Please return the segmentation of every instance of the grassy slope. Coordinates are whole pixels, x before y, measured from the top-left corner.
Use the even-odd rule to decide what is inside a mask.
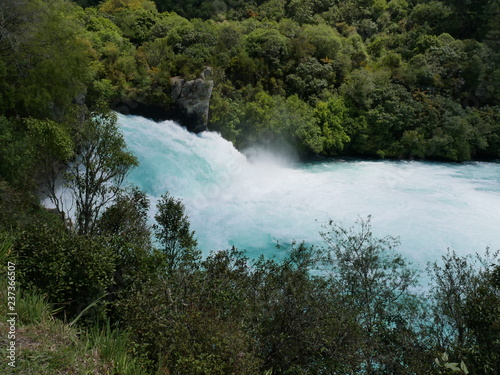
[[[138,375],[146,373],[137,362],[131,356],[129,352],[129,340],[125,334],[111,329],[109,325],[101,329],[97,327],[86,330],[71,325],[54,318],[50,307],[41,295],[34,293],[29,293],[16,300],[16,308],[19,318],[16,328],[16,370],[9,366],[6,356],[0,357],[0,374],[34,374],[38,375],[69,374],[129,374]],[[6,285],[5,280],[2,276],[0,294],[0,314],[3,318],[0,322],[0,339],[3,347],[8,348],[7,334],[9,329],[6,316]]]

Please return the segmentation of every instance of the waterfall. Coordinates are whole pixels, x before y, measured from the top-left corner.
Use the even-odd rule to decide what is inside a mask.
[[[160,196],[168,190],[174,196],[182,199],[203,253],[227,248],[233,245],[248,252],[249,256],[280,255],[275,243],[289,243],[294,240],[320,245],[322,225],[330,219],[341,221],[344,226],[351,226],[356,218],[371,215],[374,232],[377,236],[400,236],[401,245],[398,251],[414,262],[421,264],[439,259],[449,246],[460,254],[481,252],[487,247],[500,249],[500,162],[473,162],[461,164],[407,161],[325,160],[301,163],[282,155],[270,154],[259,149],[250,150],[245,157],[217,133],[206,132],[196,135],[169,121],[158,123],[139,117],[118,115],[128,147],[138,157],[140,164],[129,176],[128,181],[146,191],[154,207]]]

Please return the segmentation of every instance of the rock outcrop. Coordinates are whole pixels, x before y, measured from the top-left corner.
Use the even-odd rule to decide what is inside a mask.
[[[186,80],[181,77],[175,77],[171,78],[171,102],[164,105],[154,104],[149,104],[139,100],[118,101],[112,104],[112,108],[117,111],[126,115],[130,114],[142,116],[156,121],[173,120],[184,126],[190,131],[199,133],[207,129],[208,116],[210,99],[214,83],[211,79],[212,69],[207,66],[198,79],[190,80]]]
[[[211,75],[211,68],[206,68],[198,79],[187,81],[180,77],[174,77],[171,79],[172,87],[171,95],[174,105],[171,111],[172,119],[177,121],[190,130],[196,133],[206,130],[208,119],[210,97],[211,97],[213,86],[213,81],[209,79]]]

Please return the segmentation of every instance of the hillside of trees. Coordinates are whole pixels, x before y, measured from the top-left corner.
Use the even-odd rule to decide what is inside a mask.
[[[468,1],[377,1],[355,0],[340,2],[334,0],[212,1],[163,1],[119,0],[99,2],[80,1],[81,8],[68,1],[45,1],[11,0],[2,4],[1,46],[0,55],[1,109],[6,121],[23,118],[71,123],[71,105],[83,102],[90,107],[99,100],[109,104],[135,102],[169,106],[172,76],[197,77],[206,65],[212,67],[215,85],[210,108],[209,129],[218,131],[239,148],[261,142],[272,148],[275,141],[289,141],[304,155],[344,155],[390,158],[425,158],[456,161],[500,157],[499,106],[500,102],[499,29],[500,6],[498,2]]]
[[[385,158],[421,158],[454,161],[500,158],[500,5],[497,1],[315,0],[225,1],[57,0],[9,0],[0,2],[0,260],[16,263],[20,332],[57,330],[58,343],[70,343],[83,354],[85,366],[92,366],[92,355],[101,355],[103,373],[118,374],[463,374],[494,375],[500,372],[500,265],[497,251],[463,258],[450,251],[426,269],[432,285],[419,285],[420,273],[398,253],[396,237],[374,238],[370,218],[361,218],[350,228],[331,221],[324,226],[322,247],[300,243],[279,250],[283,259],[248,259],[242,249],[222,249],[202,258],[182,202],[166,193],[158,203],[154,226],[148,223],[149,200],[143,191],[122,185],[128,172],[138,164],[136,157],[128,151],[112,108],[117,102],[169,106],[172,77],[194,78],[210,65],[214,84],[208,125],[240,148],[256,144],[272,148],[286,140],[305,157],[343,155]],[[17,373],[76,372],[82,362],[65,363],[68,359],[47,348],[41,356],[29,348],[19,354]],[[7,312],[7,266],[0,269],[2,312]],[[72,208],[58,194],[59,183],[64,183],[73,199]],[[64,322],[78,328],[82,337],[64,335]],[[105,350],[104,342],[122,342],[119,353]],[[40,195],[49,197],[56,209],[48,210],[40,205]],[[0,363],[2,372],[11,370],[5,360]],[[28,314],[37,307],[40,314]]]

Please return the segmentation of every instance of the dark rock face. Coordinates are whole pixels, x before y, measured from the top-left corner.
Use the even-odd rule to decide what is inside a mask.
[[[111,106],[112,109],[122,114],[127,115],[135,115],[147,118],[152,120],[158,122],[170,119],[168,110],[162,106],[150,104],[143,104],[145,103],[129,100],[125,101],[117,101],[112,103]]]
[[[206,79],[211,75],[211,68],[207,68],[198,79],[187,81],[179,77],[175,77],[171,79],[172,85],[172,90],[171,94],[174,104],[172,115],[172,119],[179,121],[182,125],[186,126],[189,130],[198,133],[205,130],[208,121],[209,103],[213,87],[213,80]]]
[[[172,120],[177,122],[192,132],[199,133],[207,129],[209,106],[210,99],[213,87],[213,81],[209,79],[211,75],[211,68],[206,68],[199,78],[187,81],[180,77],[175,77],[171,78],[172,89],[171,94],[172,102],[168,107],[159,105],[148,104],[136,101],[116,102],[111,105],[113,109],[123,114],[127,114],[137,115],[157,121]]]

